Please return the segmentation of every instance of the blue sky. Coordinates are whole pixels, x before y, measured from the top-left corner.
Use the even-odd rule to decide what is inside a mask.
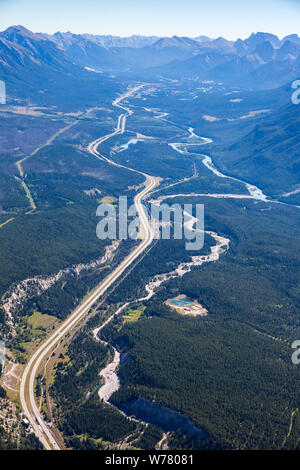
[[[147,0],[0,0],[0,31],[14,24],[21,24],[35,32],[41,31],[51,33],[58,31],[71,31],[77,33],[110,34],[124,36],[135,34],[169,36],[175,35],[192,37],[203,34],[213,37],[223,36],[229,39],[246,38],[251,32],[264,31],[276,33],[281,37],[288,34],[300,32],[300,0]]]

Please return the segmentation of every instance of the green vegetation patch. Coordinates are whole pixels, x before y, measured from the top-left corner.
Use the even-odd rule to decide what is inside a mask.
[[[130,309],[126,311],[126,315],[123,315],[123,319],[124,319],[126,323],[134,322],[138,321],[142,314],[145,309],[145,307],[143,306],[141,306],[134,309]]]
[[[53,316],[45,314],[43,314],[37,311],[33,311],[35,312],[28,318],[28,323],[34,328],[45,328],[45,329],[49,328],[54,325],[57,321],[57,318]]]
[[[101,203],[104,204],[112,204],[116,202],[118,200],[115,197],[111,196],[105,196],[105,197],[101,199]]]

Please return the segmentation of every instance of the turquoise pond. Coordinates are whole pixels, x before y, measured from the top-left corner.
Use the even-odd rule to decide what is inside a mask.
[[[174,299],[170,300],[169,304],[176,306],[187,306],[193,303],[194,301],[187,297],[183,297],[179,299]]]

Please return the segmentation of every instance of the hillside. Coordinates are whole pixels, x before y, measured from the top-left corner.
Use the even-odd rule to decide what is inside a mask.
[[[288,104],[277,111],[273,112],[270,116],[261,122],[249,133],[228,148],[226,152],[222,153],[216,152],[215,158],[219,165],[224,169],[232,174],[239,176],[251,182],[254,181],[265,189],[265,192],[278,196],[288,192],[293,192],[299,188],[300,172],[300,146],[299,137],[300,115],[300,107],[292,104]]]

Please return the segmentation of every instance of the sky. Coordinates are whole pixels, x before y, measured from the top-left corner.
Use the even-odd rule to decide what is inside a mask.
[[[109,34],[123,36],[128,36],[133,34],[167,36],[173,35],[195,37],[203,34],[212,37],[224,36],[229,39],[246,38],[253,32],[261,31],[274,33],[281,37],[288,34],[300,32],[300,0],[0,0],[0,31],[12,25],[20,24],[35,32],[53,33],[57,31],[70,31],[74,33]]]

